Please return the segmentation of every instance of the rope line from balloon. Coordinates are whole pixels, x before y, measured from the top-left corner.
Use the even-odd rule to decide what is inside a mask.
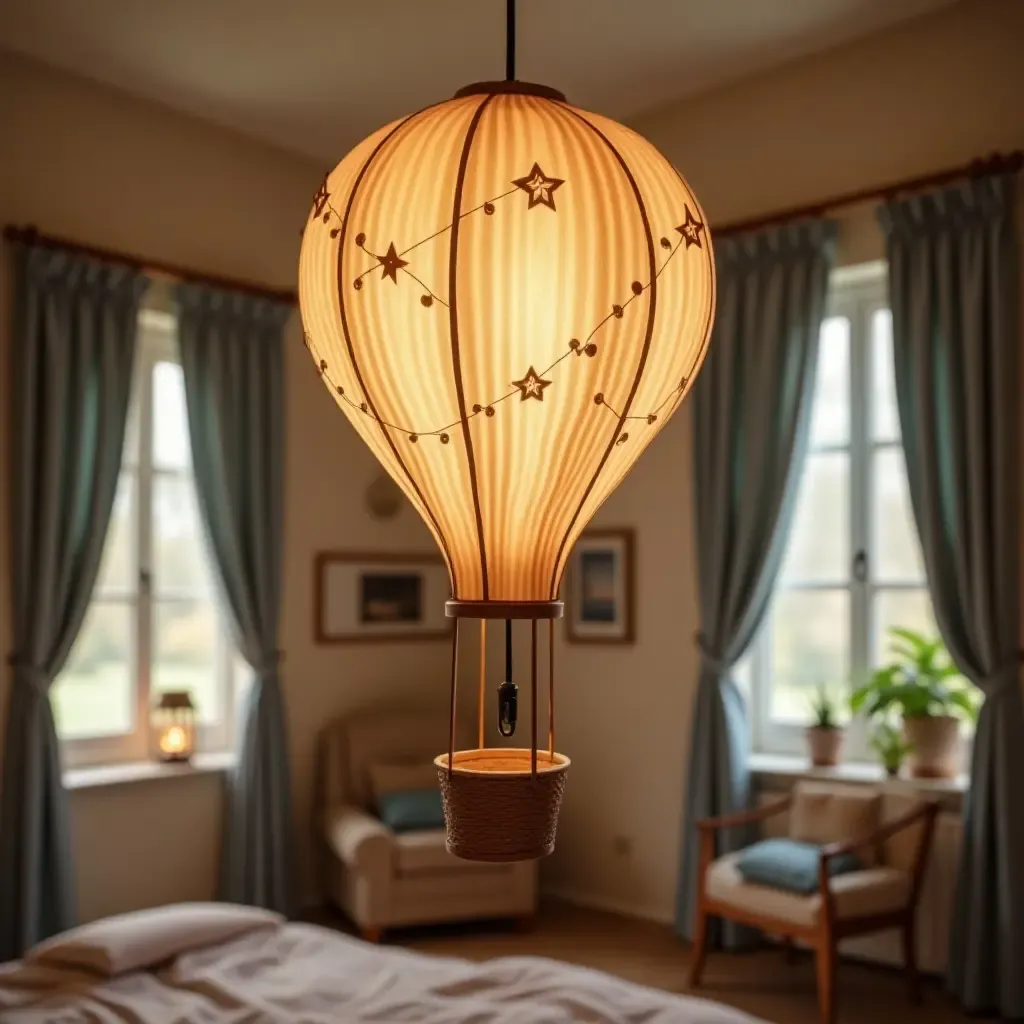
[[[515,187],[460,214],[459,221],[481,210],[485,210],[488,216],[494,213],[494,204],[517,192],[519,188]],[[423,245],[451,231],[454,221],[437,230],[430,235],[414,243],[397,254],[402,257]],[[355,280],[360,280],[379,268],[379,263],[360,274]],[[361,244],[361,248],[376,259],[381,259]],[[337,216],[336,210],[328,203],[328,208],[333,215]],[[333,228],[331,237],[336,237]]]
[[[318,371],[339,397],[354,409],[388,427],[406,435],[412,443],[416,443],[420,436],[438,436],[444,445],[450,442],[449,431],[463,423],[461,418],[432,431],[415,431],[372,414],[365,402],[356,402],[346,392],[343,385],[331,376],[327,362],[320,356],[309,333],[304,331],[304,340],[307,348],[317,362]],[[543,378],[572,355],[594,357],[597,353],[597,347],[591,344],[591,340],[604,325],[613,319],[621,319],[627,307],[648,288],[649,284],[642,287],[621,304],[614,305],[612,311],[599,322],[581,344],[576,338],[570,341],[568,350],[541,371],[538,376]],[[629,420],[644,420],[650,425],[657,421],[659,412],[686,388],[690,378],[686,375],[650,414],[625,417]],[[514,387],[485,406],[475,403],[466,418],[466,423],[481,414],[492,417],[496,406],[521,393],[519,389]],[[680,240],[655,275],[660,276],[682,244]],[[594,397],[595,404],[607,406],[614,414],[614,408],[605,399],[601,392]],[[619,439],[620,444],[628,440],[628,434]]]
[[[357,402],[348,395],[343,384],[331,376],[328,363],[320,354],[308,332],[304,332],[304,343],[316,362],[318,372],[341,399],[354,409],[383,425],[406,435],[412,444],[422,436],[437,436],[443,445],[450,442],[450,431],[480,415],[494,416],[496,406],[523,392],[517,385],[485,405],[474,403],[472,412],[441,427],[428,431],[417,431],[389,421],[369,410],[367,402]],[[359,291],[364,278],[375,270],[383,269],[382,278],[389,277],[397,284],[396,274],[400,272],[414,280],[425,292],[420,301],[427,309],[436,301],[448,308],[447,301],[407,268],[401,258],[415,249],[453,229],[454,221],[397,253],[392,246],[383,258],[366,247],[365,234],[361,232],[354,237],[358,247],[376,260],[375,265],[362,272],[352,284]],[[635,280],[631,283],[631,294],[621,303],[616,303],[581,342],[575,338],[570,340],[568,350],[535,375],[541,380],[572,355],[594,357],[599,352],[592,339],[611,319],[622,319],[628,306],[650,288],[651,282],[644,284]],[[660,239],[660,246],[671,251],[654,276],[660,277],[681,247],[695,245],[703,250],[699,234],[704,227],[685,205],[686,225],[690,230],[689,235],[680,229],[680,240],[674,244],[665,236]],[[650,413],[627,416],[625,420],[644,421],[649,425],[656,423],[663,408],[683,393],[692,377],[692,369]],[[329,224],[331,216],[342,220],[330,200],[326,177],[314,198],[313,218]],[[495,204],[521,189],[516,186],[460,214],[458,220],[483,210],[487,216],[495,213]],[[595,404],[606,407],[615,415],[619,415],[601,392],[594,396]],[[340,229],[336,226],[330,230],[330,238],[336,238]],[[627,433],[616,442],[620,445],[629,439]]]

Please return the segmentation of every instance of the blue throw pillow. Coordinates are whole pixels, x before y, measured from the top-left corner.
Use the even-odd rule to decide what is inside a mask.
[[[754,844],[744,850],[735,863],[745,882],[763,885],[803,895],[808,895],[817,891],[819,886],[819,847],[814,844],[785,839],[767,839]],[[855,854],[847,853],[829,859],[829,877],[858,870],[863,866]]]
[[[378,800],[378,810],[381,820],[396,832],[438,828],[444,827],[445,822],[440,788],[396,791],[381,795]]]

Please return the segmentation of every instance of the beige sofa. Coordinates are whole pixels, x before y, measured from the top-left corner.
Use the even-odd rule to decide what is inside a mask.
[[[394,833],[375,816],[368,772],[369,765],[428,762],[448,748],[448,714],[432,708],[364,712],[335,721],[321,735],[318,770],[317,818],[322,887],[332,902],[346,913],[367,940],[378,942],[385,928],[483,918],[529,920],[535,913],[537,894],[537,863],[487,864],[461,860],[446,852],[444,829]],[[476,746],[471,740],[456,746]]]

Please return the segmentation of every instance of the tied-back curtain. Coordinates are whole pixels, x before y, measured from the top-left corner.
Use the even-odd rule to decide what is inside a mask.
[[[728,671],[743,654],[764,615],[785,544],[798,476],[807,444],[820,329],[834,247],[834,224],[810,220],[716,242],[718,300],[712,344],[693,394],[693,484],[701,630],[697,638],[701,661],[693,722],[676,923],[680,936],[693,939],[699,850],[695,821],[744,809],[749,802],[749,734],[744,700]],[[734,947],[744,942],[744,932],[733,925],[714,921],[708,938],[712,943]],[[717,856],[745,845],[746,831],[719,832]]]
[[[231,781],[221,878],[221,898],[289,913],[293,911],[293,827],[286,717],[281,687],[278,639],[282,585],[284,401],[283,331],[292,309],[266,300],[195,285],[181,285],[177,290],[180,343],[195,480],[208,540],[241,653],[254,672],[239,720],[238,763]]]
[[[949,966],[949,986],[968,1009],[1024,1017],[1024,707],[1020,683],[1020,353],[1020,280],[1014,218],[1015,189],[1011,175],[976,179],[946,190],[891,202],[879,212],[887,239],[897,395],[912,506],[921,540],[928,581],[940,631],[958,667],[982,690],[985,698],[975,736]]]
[[[49,695],[50,686],[65,663],[85,615],[99,567],[117,486],[128,408],[139,305],[148,281],[140,274],[39,246],[17,245],[13,253],[13,313],[9,395],[10,476],[8,484],[13,649],[0,807],[0,961],[16,957],[33,944],[74,924],[75,909],[68,804],[62,783],[60,750]]]

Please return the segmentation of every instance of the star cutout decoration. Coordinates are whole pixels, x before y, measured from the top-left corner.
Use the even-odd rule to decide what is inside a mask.
[[[374,255],[382,268],[382,279],[389,278],[397,285],[397,274],[398,270],[408,265],[408,261],[401,259],[396,250],[393,241],[389,246],[387,253],[383,256]]]
[[[528,210],[540,205],[548,207],[554,212],[556,208],[553,197],[554,192],[564,183],[563,179],[551,178],[546,176],[538,164],[534,163],[530,173],[523,177],[516,179],[512,182],[516,187],[528,193],[529,197]]]
[[[683,224],[676,227],[676,230],[681,234],[685,241],[687,249],[692,245],[696,245],[699,248],[703,248],[701,234],[704,229],[704,224],[698,219],[693,214],[688,206],[684,204],[686,218]]]
[[[327,188],[327,178],[325,177],[314,197],[314,217],[318,218],[322,215],[331,195]]]
[[[528,372],[521,380],[513,381],[513,386],[519,388],[521,393],[520,397],[522,402],[532,398],[542,402],[544,390],[553,382],[543,379],[538,375],[533,366],[530,366]]]

